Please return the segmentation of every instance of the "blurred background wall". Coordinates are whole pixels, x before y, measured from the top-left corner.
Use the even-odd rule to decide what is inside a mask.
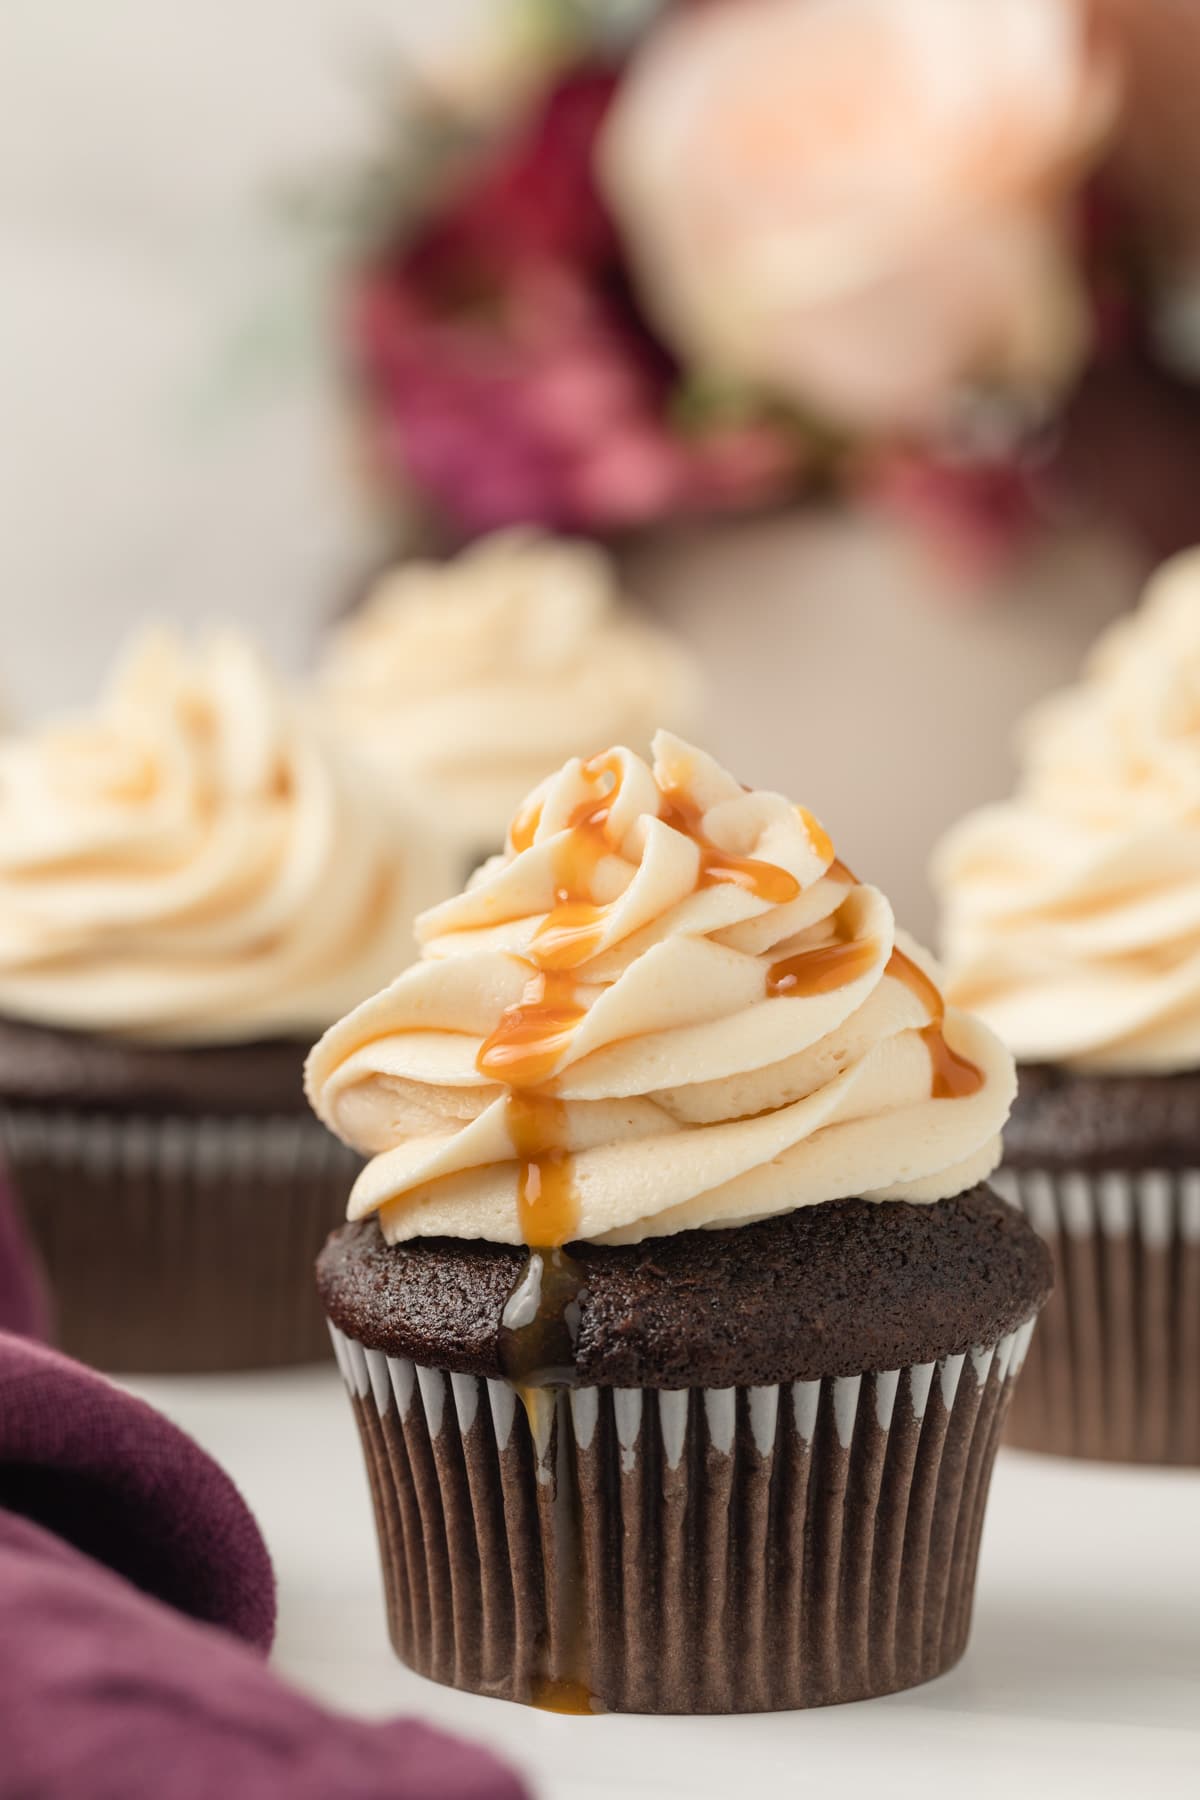
[[[7,0],[0,7],[0,482],[0,687],[18,711],[88,694],[120,633],[149,609],[190,620],[232,611],[261,627],[274,650],[292,660],[364,556],[364,523],[332,379],[330,341],[319,329],[327,291],[319,244],[287,221],[287,198],[361,153],[377,122],[381,73],[401,51],[427,55],[483,10],[478,0],[442,0],[435,6],[366,0]]]

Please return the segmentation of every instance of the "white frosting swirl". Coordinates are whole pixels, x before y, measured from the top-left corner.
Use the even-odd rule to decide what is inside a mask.
[[[945,938],[952,995],[982,1014],[1025,1061],[1050,1061],[1097,1070],[1163,1072],[1200,1067],[1200,552],[1190,552],[1160,569],[1137,612],[1100,637],[1079,684],[1034,711],[1023,730],[1023,775],[1016,799],[972,814],[946,837],[935,858],[934,875],[945,905]]]
[[[0,742],[0,1013],[53,1026],[185,1043],[311,1035],[386,979],[411,953],[413,912],[451,885],[435,851],[395,816],[366,800],[371,783],[305,723],[247,643],[229,633],[190,653],[166,633],[144,637],[125,658],[95,713]]]
[[[645,748],[656,723],[689,728],[699,707],[700,677],[680,644],[621,604],[615,573],[605,556],[592,546],[512,531],[484,539],[447,564],[412,562],[389,574],[332,641],[321,675],[319,689],[335,723],[389,781],[402,781],[426,800],[439,829],[451,836],[461,856],[479,857],[501,844],[507,820],[528,791],[582,745],[596,749],[618,740]]]
[[[947,1011],[923,963],[905,959],[886,897],[845,871],[812,816],[775,794],[747,791],[703,754],[660,732],[653,770],[626,749],[567,765],[538,790],[512,827],[507,847],[458,895],[418,921],[424,959],[327,1033],[310,1056],[306,1084],[317,1113],[342,1137],[373,1157],[353,1190],[351,1218],[377,1213],[389,1241],[437,1234],[536,1244],[583,1238],[619,1244],[694,1227],[725,1227],[845,1196],[931,1201],[959,1193],[993,1170],[1016,1080],[1010,1055],[977,1020]]]

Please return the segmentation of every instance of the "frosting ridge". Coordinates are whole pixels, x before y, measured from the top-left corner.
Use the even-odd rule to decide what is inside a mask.
[[[934,857],[934,879],[943,900],[949,988],[957,1002],[980,1012],[1025,1061],[1047,1061],[1112,1072],[1166,1072],[1200,1067],[1200,552],[1190,552],[1166,564],[1153,579],[1138,610],[1100,636],[1078,683],[1032,711],[1021,732],[1022,774],[1014,799],[972,813],[948,834]]]
[[[120,664],[94,711],[0,743],[0,1012],[52,1026],[184,1043],[310,1035],[380,984],[411,953],[413,912],[448,883],[436,851],[411,826],[364,797],[367,781],[309,725],[246,640],[226,632],[190,649],[168,632],[146,634]]]
[[[427,912],[417,924],[423,959],[328,1032],[309,1057],[307,1091],[322,1120],[372,1158],[353,1191],[351,1218],[377,1213],[387,1239],[448,1235],[552,1248],[579,1237],[616,1244],[695,1227],[723,1227],[845,1196],[934,1200],[960,1193],[994,1169],[1015,1083],[1011,1057],[980,1023],[944,1005],[921,953],[898,933],[887,898],[837,862],[828,836],[811,816],[779,795],[746,790],[702,752],[660,731],[652,767],[626,748],[570,763],[540,786],[514,819],[504,852],[479,869],[464,893]]]

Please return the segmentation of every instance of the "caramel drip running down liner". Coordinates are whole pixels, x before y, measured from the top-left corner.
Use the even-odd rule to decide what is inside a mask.
[[[371,1464],[395,1646],[403,1659],[438,1678],[556,1710],[731,1710],[824,1703],[910,1685],[948,1666],[965,1642],[982,1494],[1012,1371],[1048,1282],[1036,1237],[980,1184],[939,1207],[822,1201],[830,1192],[938,1194],[987,1158],[1004,1093],[955,1110],[935,1103],[1006,1083],[1000,1047],[973,1032],[895,936],[887,899],[844,866],[817,820],[777,795],[739,789],[715,763],[663,733],[651,766],[623,750],[566,765],[511,823],[506,855],[422,925],[423,965],[324,1040],[309,1083],[321,1116],[369,1141],[375,1156],[319,1276]],[[956,1323],[953,1255],[991,1283]],[[919,1226],[941,1259],[932,1273],[904,1244]],[[761,1224],[722,1230],[758,1202],[773,1202]],[[364,1058],[370,1032],[397,1042]],[[925,1291],[948,1299],[925,1319]]]

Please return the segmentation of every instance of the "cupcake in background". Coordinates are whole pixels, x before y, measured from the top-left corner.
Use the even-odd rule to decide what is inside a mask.
[[[339,1211],[354,1163],[312,1125],[302,1094],[303,1049],[313,1033],[388,979],[410,957],[413,912],[448,887],[438,846],[372,800],[372,782],[322,739],[244,640],[225,634],[192,649],[167,634],[145,636],[122,662],[94,712],[0,742],[0,1148],[53,1284],[61,1344],[81,1359],[118,1370],[182,1370],[290,1362],[320,1353],[323,1325],[307,1294],[312,1257]]]
[[[372,762],[386,783],[399,783],[428,802],[431,817],[456,851],[461,875],[500,847],[510,817],[528,791],[582,745],[597,750],[616,740],[644,749],[658,723],[689,730],[700,711],[701,683],[696,665],[678,641],[639,617],[620,592],[614,567],[601,550],[583,543],[512,530],[484,539],[447,563],[411,562],[388,574],[332,640],[319,679],[319,694],[336,729]]]
[[[1016,1372],[1049,1283],[1049,1255],[1020,1214],[986,1188],[1015,1086],[1012,1057],[986,1027],[945,1005],[926,957],[898,932],[886,897],[848,872],[813,816],[776,794],[747,791],[699,750],[660,732],[651,767],[625,748],[566,764],[519,809],[502,855],[418,924],[423,959],[328,1032],[309,1058],[307,1084],[319,1117],[369,1159],[317,1271],[369,1464],[393,1645],[416,1670],[456,1686],[569,1711],[729,1712],[825,1704],[909,1687],[950,1667],[966,1645],[989,1472]]]
[[[1058,1282],[1013,1413],[1012,1440],[1031,1448],[1112,1460],[1200,1465],[1200,552],[1190,552],[1158,571],[1138,611],[1101,637],[1078,685],[1035,710],[1023,730],[1023,778],[1013,801],[983,808],[952,831],[936,853],[934,876],[944,907],[949,994],[980,1013],[1013,1048],[1021,1066],[1019,1098],[1008,1130],[1001,1190],[1018,1200],[1054,1250]]]

